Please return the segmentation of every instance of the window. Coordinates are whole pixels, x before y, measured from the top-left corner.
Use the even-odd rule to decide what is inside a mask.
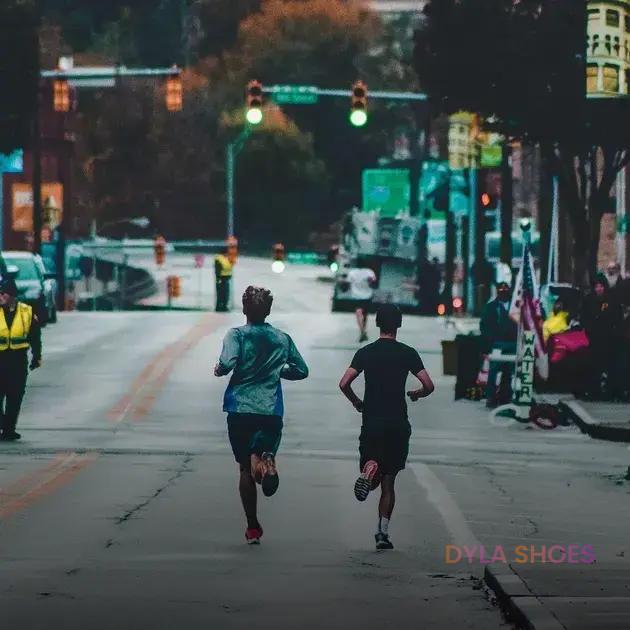
[[[619,93],[619,69],[617,66],[606,64],[603,69],[603,87],[605,92],[614,93]]]
[[[620,16],[619,11],[610,9],[606,10],[606,25],[613,27],[619,27],[620,23]]]
[[[628,33],[630,33],[630,15],[626,15],[625,18],[625,31]]]
[[[22,280],[31,281],[40,279],[36,265],[32,258],[15,258],[5,257],[6,266],[13,266],[17,267],[18,271],[16,279],[18,281],[24,281]]]
[[[593,21],[591,22],[598,21],[600,18],[600,10],[598,9],[589,9],[588,12],[588,17],[589,21]]]
[[[598,66],[595,64],[589,64],[586,69],[587,85],[587,93],[596,93],[598,90]]]
[[[605,48],[608,54],[611,54],[612,48],[610,35],[606,35],[605,38]]]
[[[593,37],[592,50],[592,54],[596,53],[599,47],[599,36],[600,35],[596,34]]]
[[[613,48],[615,52],[616,55],[619,56],[620,50],[620,39],[619,37],[615,37],[614,39]]]

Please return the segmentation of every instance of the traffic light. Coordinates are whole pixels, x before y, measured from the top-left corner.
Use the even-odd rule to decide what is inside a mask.
[[[55,112],[68,112],[70,109],[70,88],[67,79],[59,79],[54,81],[53,86],[53,104]]]
[[[327,255],[327,262],[330,269],[334,274],[338,271],[339,267],[338,261],[339,249],[339,245],[334,245],[329,248]]]
[[[481,205],[484,209],[492,209],[491,207],[494,203],[492,196],[488,193],[487,192],[483,192],[480,197],[480,201]]]
[[[183,107],[183,86],[181,77],[179,74],[175,74],[168,77],[166,81],[166,90],[165,94],[167,110],[172,112],[181,111]]]
[[[285,269],[285,246],[281,243],[277,243],[273,245],[273,255],[272,270],[276,273],[282,273]]]
[[[367,86],[364,81],[359,80],[354,83],[352,87],[351,107],[350,120],[351,124],[356,127],[361,127],[365,125],[368,119],[367,112]]]
[[[263,120],[262,105],[263,87],[261,82],[257,80],[252,80],[247,84],[246,97],[246,121],[252,125],[257,125]]]
[[[238,240],[233,236],[229,236],[226,242],[227,246],[227,252],[226,256],[232,265],[236,264],[238,257]]]
[[[161,236],[156,236],[154,243],[154,247],[155,261],[158,266],[162,266],[165,262],[166,248],[166,240]]]
[[[181,280],[179,276],[167,276],[167,290],[169,298],[179,298],[181,295]]]

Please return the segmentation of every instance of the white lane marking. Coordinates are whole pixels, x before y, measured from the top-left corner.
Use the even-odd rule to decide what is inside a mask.
[[[473,533],[456,503],[444,485],[425,463],[414,463],[409,466],[413,472],[420,486],[424,488],[427,494],[428,501],[433,505],[440,515],[454,543],[460,547],[465,545],[469,548],[475,547],[479,549],[480,543]]]

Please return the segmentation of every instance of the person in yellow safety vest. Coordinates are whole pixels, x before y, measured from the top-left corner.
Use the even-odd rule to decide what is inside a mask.
[[[232,264],[227,256],[227,248],[224,248],[215,258],[216,295],[216,312],[227,312],[229,309],[230,285],[232,274]]]
[[[42,349],[40,324],[31,307],[17,300],[18,291],[13,278],[0,279],[0,441],[12,441],[20,439],[20,434],[15,431],[25,390],[28,373],[28,349],[31,349],[32,357],[30,365],[31,371],[41,366],[41,355]]]

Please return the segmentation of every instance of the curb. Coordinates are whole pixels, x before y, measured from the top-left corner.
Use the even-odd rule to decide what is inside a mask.
[[[602,425],[598,420],[594,418],[580,405],[578,401],[561,401],[559,404],[563,412],[567,414],[580,429],[583,432],[596,439],[615,442],[630,442],[630,423],[627,427],[610,425]]]
[[[487,585],[495,594],[500,607],[510,622],[515,623],[519,630],[567,630],[529,589],[522,579],[510,565],[493,567],[489,565],[484,568],[484,580]]]

